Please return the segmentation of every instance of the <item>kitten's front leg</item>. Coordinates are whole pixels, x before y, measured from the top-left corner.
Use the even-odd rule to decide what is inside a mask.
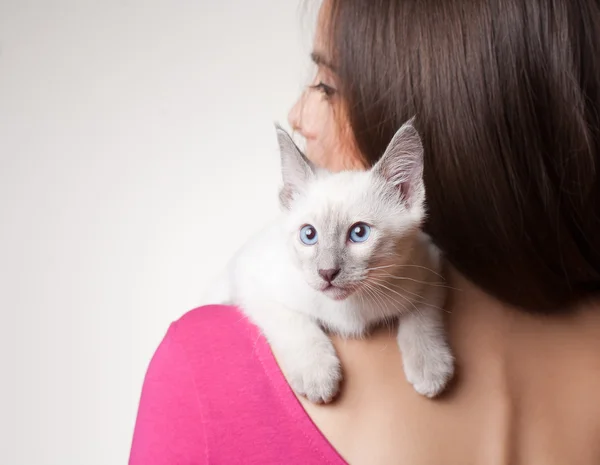
[[[428,397],[433,397],[442,392],[454,374],[454,359],[446,339],[445,330],[443,322],[443,311],[441,307],[444,301],[444,293],[442,288],[430,288],[427,292],[427,301],[416,304],[417,309],[401,317],[398,332],[398,343],[402,353],[405,375],[417,392]]]
[[[342,377],[341,364],[330,339],[320,326],[308,316],[276,306],[265,313],[266,308],[262,307],[260,315],[250,316],[260,328],[269,342],[290,385],[296,393],[315,403],[328,403],[337,395]]]

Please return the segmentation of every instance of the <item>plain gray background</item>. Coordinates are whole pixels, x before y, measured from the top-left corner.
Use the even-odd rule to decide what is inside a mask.
[[[171,321],[200,304],[203,287],[243,241],[277,212],[276,194],[279,181],[279,165],[273,121],[285,122],[287,112],[309,77],[310,19],[297,0],[95,1],[0,0],[0,304],[1,310],[0,463],[8,465],[59,465],[126,464],[142,381],[149,360]]]

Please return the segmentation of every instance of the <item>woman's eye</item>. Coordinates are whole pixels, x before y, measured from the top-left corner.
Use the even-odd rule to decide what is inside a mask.
[[[360,222],[355,224],[350,228],[349,233],[349,237],[350,241],[357,243],[364,242],[368,239],[371,230],[370,226],[364,223]]]
[[[315,228],[311,225],[306,225],[301,228],[300,233],[300,240],[306,245],[313,245],[317,243],[318,236]]]
[[[312,89],[318,90],[319,92],[323,93],[326,98],[330,98],[336,93],[336,89],[320,81],[319,83],[311,86],[309,87]]]

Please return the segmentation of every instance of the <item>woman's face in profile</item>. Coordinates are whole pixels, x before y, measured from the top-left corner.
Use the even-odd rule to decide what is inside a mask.
[[[315,75],[311,83],[300,96],[290,111],[288,117],[292,129],[302,135],[306,142],[306,154],[309,159],[318,166],[334,172],[345,170],[365,169],[366,165],[355,145],[354,140],[341,97],[338,91],[338,82],[327,51],[329,47],[324,40],[329,36],[326,32],[327,2],[324,2],[320,10],[317,28],[313,43],[313,49],[312,58],[317,68]]]

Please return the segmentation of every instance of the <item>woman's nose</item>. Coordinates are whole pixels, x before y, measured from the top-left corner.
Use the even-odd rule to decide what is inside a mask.
[[[302,127],[301,122],[302,120],[303,102],[305,98],[305,93],[302,93],[290,110],[288,114],[288,122],[293,131],[297,131],[302,133]]]

